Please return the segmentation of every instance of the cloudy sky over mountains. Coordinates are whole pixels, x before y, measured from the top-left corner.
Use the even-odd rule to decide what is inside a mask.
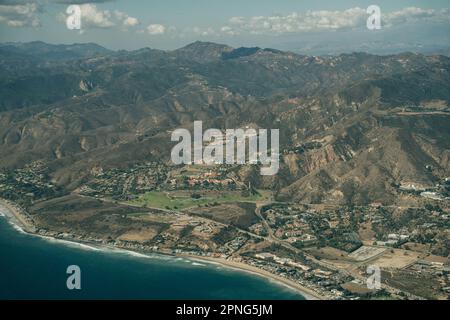
[[[172,49],[196,40],[220,42],[235,45],[271,47],[309,53],[333,53],[350,50],[359,51],[384,52],[421,49],[431,50],[450,47],[450,4],[448,0],[414,1],[351,1],[243,0],[218,1],[214,0],[176,0],[156,1],[134,0],[93,0],[0,0],[0,42],[40,40],[53,43],[95,42],[113,49],[133,49],[147,46],[155,48]],[[66,26],[67,15],[66,10],[69,4],[80,4],[82,26],[81,30],[69,30]],[[367,30],[366,23],[369,16],[366,9],[371,5],[377,5],[381,8],[382,30]]]

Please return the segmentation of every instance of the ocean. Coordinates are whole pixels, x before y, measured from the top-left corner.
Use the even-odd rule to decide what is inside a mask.
[[[290,288],[255,275],[227,268],[214,264],[200,262],[188,259],[154,254],[147,256],[121,250],[103,249],[74,243],[42,238],[37,236],[27,234],[10,224],[5,217],[0,216],[0,299],[171,299],[291,299],[304,300],[303,296]],[[66,271],[69,265],[78,265],[81,271],[81,290],[67,290],[66,280],[69,276]]]

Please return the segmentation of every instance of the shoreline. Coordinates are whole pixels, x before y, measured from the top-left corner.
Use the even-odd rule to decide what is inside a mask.
[[[217,258],[201,256],[197,256],[185,255],[181,254],[176,256],[178,256],[190,259],[219,265],[225,268],[236,270],[252,274],[256,276],[261,277],[267,280],[271,281],[295,291],[299,293],[307,300],[321,300],[325,299],[313,291],[305,287],[290,280],[261,269],[241,262],[237,262],[228,260],[221,258]]]
[[[218,265],[225,268],[254,275],[263,278],[268,281],[272,281],[281,286],[286,287],[300,294],[307,300],[321,300],[325,298],[312,290],[290,280],[253,266],[240,262],[232,261],[221,258],[208,257],[185,254],[174,254],[163,252],[152,252],[152,254],[156,254],[174,257],[179,257]],[[53,237],[40,235],[36,232],[36,228],[31,221],[23,216],[22,210],[14,204],[6,200],[0,199],[0,213],[3,213],[9,222],[14,226],[27,234],[57,241],[68,242],[75,244],[90,245],[96,248],[100,248],[122,250],[128,252],[142,254],[150,257],[148,252],[141,252],[116,246],[109,246],[87,241],[76,241],[72,239],[61,239]]]
[[[11,202],[6,200],[0,199],[0,212],[4,214],[13,224],[21,229],[25,232],[31,234],[35,234],[36,230],[32,222],[25,218],[24,217],[21,211],[21,209]],[[3,207],[4,211],[1,210]]]

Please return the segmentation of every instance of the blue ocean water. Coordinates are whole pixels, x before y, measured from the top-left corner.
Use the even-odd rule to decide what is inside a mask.
[[[158,255],[147,257],[116,250],[101,250],[80,245],[45,239],[20,232],[7,222],[6,218],[0,216],[0,299],[304,299],[302,296],[288,288],[272,282],[261,277],[211,264],[173,257]],[[81,270],[81,290],[68,290],[66,284],[67,277],[66,270],[69,265],[78,265]]]

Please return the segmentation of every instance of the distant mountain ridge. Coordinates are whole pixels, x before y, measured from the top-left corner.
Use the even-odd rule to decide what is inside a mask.
[[[0,49],[6,51],[21,54],[25,54],[43,59],[58,60],[64,60],[80,58],[85,58],[97,55],[112,53],[112,51],[94,43],[86,43],[66,45],[62,44],[55,45],[46,43],[39,41],[33,41],[35,42],[21,43],[6,43],[0,44]]]

